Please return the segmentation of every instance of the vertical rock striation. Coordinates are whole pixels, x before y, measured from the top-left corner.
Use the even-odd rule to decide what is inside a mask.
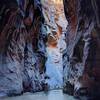
[[[42,87],[43,81],[43,68],[44,64],[45,56],[43,56],[44,52],[45,52],[43,48],[42,50],[44,44],[43,40],[44,38],[41,33],[41,27],[44,19],[42,13],[40,0],[1,0],[0,3],[0,49],[1,47],[0,52],[0,94],[5,95],[15,95],[23,93],[21,92],[31,91],[33,92],[42,90],[44,88]],[[42,45],[41,46],[39,41],[41,41]]]
[[[63,0],[64,2],[64,4],[65,14],[69,24],[68,26],[68,30],[66,33],[66,37],[67,49],[64,55],[64,92],[66,92],[72,94],[74,93],[75,96],[83,94],[96,95],[100,93],[100,85],[99,87],[100,81],[100,47],[100,33],[99,35],[100,29],[100,1],[98,0]],[[95,90],[99,91],[95,94]]]

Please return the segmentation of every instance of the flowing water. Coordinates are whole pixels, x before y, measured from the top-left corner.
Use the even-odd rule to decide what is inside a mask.
[[[73,97],[66,94],[63,94],[62,90],[51,90],[53,91],[45,92],[31,93],[26,93],[21,96],[12,97],[8,97],[2,98],[0,100],[75,100]]]

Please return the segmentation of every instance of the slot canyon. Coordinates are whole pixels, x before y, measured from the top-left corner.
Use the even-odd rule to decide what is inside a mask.
[[[100,100],[100,32],[100,0],[0,0],[0,100],[57,100],[55,99],[62,100]]]

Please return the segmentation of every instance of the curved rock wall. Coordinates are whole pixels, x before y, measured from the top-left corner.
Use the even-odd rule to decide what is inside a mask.
[[[56,31],[56,27],[60,26],[59,25],[57,26],[53,23],[54,19],[51,19],[52,23],[51,25],[48,24],[50,24],[48,19],[45,15],[47,11],[47,9],[45,9],[46,4],[43,9],[41,6],[40,0],[2,0],[4,1],[0,1],[0,94],[5,95],[15,95],[20,94],[23,92],[29,91],[33,92],[43,90],[44,82],[44,69],[46,57],[45,56],[45,50],[46,46],[47,34],[48,29],[45,29],[45,27],[44,23],[48,25],[51,29],[52,31]],[[63,0],[66,18],[68,21],[68,25],[66,34],[66,38],[67,48],[63,55],[64,77],[64,92],[66,92],[70,94],[74,94],[76,96],[80,94],[81,94],[81,90],[84,90],[83,94],[87,93],[90,95],[96,95],[100,93],[100,53],[99,54],[100,48],[100,33],[99,35],[100,29],[100,0]],[[96,89],[97,93],[95,94],[94,92]],[[42,15],[42,10],[46,11],[45,12],[44,11]],[[51,16],[54,18],[54,15]],[[56,23],[59,24],[59,21]]]
[[[64,55],[64,92],[65,92],[76,95],[78,94],[79,95],[79,93],[81,90],[82,89],[86,91],[87,89],[89,96],[90,94],[95,95],[96,95],[100,93],[100,85],[99,87],[100,81],[100,52],[99,54],[100,48],[99,49],[100,43],[100,33],[99,35],[100,29],[100,16],[99,12],[100,8],[100,4],[99,0],[63,0],[64,2],[64,4],[65,14],[69,24],[68,29],[67,27],[68,31],[66,33],[66,37],[67,49]],[[95,88],[98,92],[95,94]],[[77,92],[78,90],[78,93]]]
[[[0,94],[5,95],[15,95],[23,93],[21,92],[31,91],[33,92],[43,90],[43,85],[44,77],[43,77],[45,56],[42,55],[45,53],[45,47],[44,49],[40,49],[44,46],[45,46],[44,42],[43,38],[44,39],[43,35],[41,33],[41,27],[44,19],[43,18],[40,0],[2,0],[4,1],[0,1],[0,49],[1,47],[0,52]],[[42,45],[40,44],[41,42],[42,44]]]

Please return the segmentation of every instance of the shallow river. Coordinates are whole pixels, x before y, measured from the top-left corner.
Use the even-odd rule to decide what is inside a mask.
[[[53,90],[46,93],[46,92],[31,93],[26,93],[21,96],[11,97],[0,98],[0,100],[75,100],[73,97],[66,94],[63,94],[62,90]]]

